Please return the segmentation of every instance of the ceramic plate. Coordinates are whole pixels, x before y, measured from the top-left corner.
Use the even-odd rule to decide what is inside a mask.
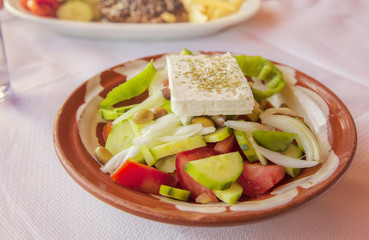
[[[19,4],[19,0],[5,0],[4,5],[9,11],[19,17],[36,22],[44,26],[53,31],[68,35],[83,37],[110,39],[140,39],[144,40],[163,39],[179,39],[203,36],[217,32],[227,27],[246,21],[255,15],[260,7],[261,0],[246,0],[240,10],[236,13],[223,18],[218,19],[201,24],[187,23],[159,24],[135,24],[119,23],[97,22],[80,22],[64,21],[51,18],[38,17],[26,10]]]
[[[297,80],[296,85],[310,94],[321,108],[319,111],[326,114],[328,121],[325,130],[329,147],[327,157],[322,166],[311,171],[305,171],[295,180],[291,179],[281,184],[269,194],[255,199],[242,199],[231,207],[223,203],[207,204],[198,204],[191,202],[182,202],[140,192],[126,188],[113,180],[100,170],[100,166],[93,156],[93,152],[96,146],[103,144],[101,136],[102,127],[99,123],[98,110],[101,101],[112,88],[141,71],[152,58],[157,69],[165,65],[165,53],[120,64],[98,74],[85,82],[70,95],[60,109],[55,119],[53,137],[56,151],[62,165],[74,180],[90,193],[105,202],[119,209],[138,216],[157,221],[173,224],[195,226],[223,226],[250,223],[284,213],[301,205],[317,197],[336,183],[348,168],[352,160],[356,147],[357,135],[355,125],[349,112],[340,99],[327,88],[316,80],[299,71],[289,67],[281,65],[289,74],[284,77]],[[141,101],[145,98],[145,94],[130,100],[127,104]],[[213,52],[207,52],[203,54],[216,54]]]

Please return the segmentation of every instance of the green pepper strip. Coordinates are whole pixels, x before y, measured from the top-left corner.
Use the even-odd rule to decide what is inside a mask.
[[[153,60],[148,64],[144,70],[133,77],[129,80],[111,90],[106,97],[99,105],[103,108],[108,108],[121,101],[137,96],[145,91],[148,87],[151,81],[154,77],[157,71],[153,65]]]
[[[134,104],[132,105],[131,105],[120,107],[108,109],[102,108],[99,109],[99,113],[101,118],[107,120],[113,120],[117,118],[124,113],[128,111],[137,105],[138,104]]]
[[[189,50],[185,48],[183,48],[180,54],[180,55],[184,56],[182,55],[193,55],[193,53]]]
[[[239,66],[243,72],[247,76],[254,77],[267,82],[268,89],[263,91],[256,89],[251,86],[251,89],[253,93],[254,97],[257,101],[267,98],[281,91],[284,87],[286,83],[284,79],[282,73],[274,64],[260,56],[250,56],[242,55],[240,56],[234,56],[237,61]]]

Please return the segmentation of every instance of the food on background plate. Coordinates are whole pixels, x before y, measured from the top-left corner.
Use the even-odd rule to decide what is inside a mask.
[[[21,0],[20,3],[23,7],[27,9],[34,14],[38,16],[47,17],[56,17],[56,12],[58,8],[61,4],[61,2],[57,0]]]
[[[156,69],[151,60],[138,74],[111,90],[100,104],[99,114],[105,126],[100,135],[104,135],[105,145],[97,147],[95,157],[101,165],[101,170],[110,174],[111,178],[126,187],[152,194],[164,196],[183,201],[194,201],[198,203],[209,203],[221,201],[231,205],[238,202],[266,196],[279,184],[298,177],[304,171],[311,168],[319,168],[326,158],[316,137],[303,118],[288,107],[288,101],[279,104],[290,87],[283,74],[280,67],[259,56],[233,56],[229,53],[212,56],[199,54],[195,55],[185,49],[180,55],[167,55],[167,65],[162,69]],[[139,95],[148,91],[148,97],[140,103],[121,106],[124,101]]]
[[[188,14],[180,0],[112,0],[100,0],[97,5],[104,18],[111,22],[139,23],[165,23],[184,22],[188,21]]]
[[[94,19],[98,19],[100,18],[100,14],[95,5],[97,3],[91,3],[89,4],[87,0],[83,0],[85,1],[68,1],[64,3],[59,6],[56,12],[56,16],[58,19],[67,20],[81,21],[84,22],[93,21]]]
[[[163,1],[159,0],[19,0],[21,5],[35,15],[43,17],[51,17],[63,20],[80,21],[102,21],[128,23],[168,23],[185,22],[202,23],[226,16],[237,12],[241,7],[245,0],[213,0],[209,1],[205,0],[167,0]]]
[[[241,7],[245,0],[182,0],[183,3],[188,13],[189,17],[189,21],[195,23],[202,23],[223,17],[230,15],[237,12]]]
[[[28,10],[35,15],[43,17],[48,17],[61,19],[65,20],[82,21],[97,21],[101,19],[101,16],[96,4],[98,0],[20,0],[21,6]]]

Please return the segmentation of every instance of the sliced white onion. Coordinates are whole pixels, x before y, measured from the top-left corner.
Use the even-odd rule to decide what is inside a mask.
[[[268,131],[272,131],[274,129],[272,128],[267,126],[259,123],[253,122],[248,122],[241,120],[229,120],[225,122],[225,126],[226,126],[230,128],[235,129],[242,131],[251,133],[256,130]]]
[[[324,161],[328,156],[331,146],[328,137],[328,127],[329,109],[326,103],[318,94],[311,90],[300,86],[294,86],[294,93],[299,101],[294,104],[298,106],[298,110],[304,118],[304,120],[311,130],[315,136],[319,144],[320,148],[322,161]]]
[[[254,146],[259,152],[272,162],[283,167],[300,168],[306,168],[315,166],[320,163],[317,161],[311,161],[301,160],[289,157],[280,153],[276,152],[270,150],[257,145],[258,146]]]
[[[204,127],[200,130],[199,135],[204,135],[212,133],[216,131],[216,128],[211,126],[209,127]]]
[[[323,114],[326,117],[320,121],[323,122],[324,122],[325,118],[328,118],[329,114],[329,108],[327,104],[322,98],[322,97],[315,92],[307,88],[300,86],[295,86],[294,91],[297,96],[297,97],[301,97],[301,91],[303,92],[311,98],[315,103],[309,104],[310,108],[311,107],[317,108],[313,105],[317,104],[319,110],[319,115]],[[304,101],[308,100],[309,101],[307,98],[303,98]],[[314,113],[316,111],[315,109]]]
[[[164,69],[156,72],[156,73],[150,84],[148,89],[149,91],[149,95],[151,96],[158,92],[159,92],[162,94],[160,89],[164,79],[166,79],[168,75],[167,69],[166,68]]]
[[[168,114],[164,116],[155,121],[154,123],[144,127],[144,128],[140,130],[142,135],[135,138],[133,140],[134,145],[148,145],[159,138],[163,136],[170,135],[174,134],[173,133],[180,123],[180,118],[174,114]]]
[[[267,99],[270,104],[274,107],[277,108],[281,106],[284,102],[284,100],[281,94],[282,93],[278,93],[276,94],[275,94]]]
[[[172,113],[170,114],[168,114],[161,117],[149,124],[141,128],[140,133],[143,134],[150,134],[150,132],[155,132],[155,130],[160,130],[165,129],[167,125],[173,125],[175,124],[177,126],[180,120],[180,118],[176,115]]]
[[[264,91],[268,89],[268,87],[264,82],[257,78],[252,77],[253,83],[252,87],[259,90]]]
[[[100,168],[104,173],[108,172],[111,174],[119,168],[127,159],[135,157],[140,151],[140,150],[139,146],[133,146],[120,152],[113,156],[105,165]]]
[[[187,138],[198,135],[203,135],[215,132],[216,128],[214,127],[203,127],[202,124],[192,124],[188,125],[182,126],[177,127],[173,134],[169,136],[165,136],[158,138],[159,141],[166,142],[171,142]]]
[[[294,133],[298,134],[296,137],[297,142],[303,147],[305,152],[307,161],[320,161],[320,149],[317,141],[315,137],[308,127],[299,120],[289,116],[281,115],[273,115],[267,112],[262,112],[259,116],[261,120],[264,124],[269,125],[278,129],[285,132]]]
[[[180,120],[182,124],[182,125],[186,125],[190,124],[192,119],[193,119],[193,116],[182,116],[181,115]]]
[[[270,108],[265,110],[264,113],[269,114],[280,114],[292,116],[298,116],[298,114],[294,111],[289,108],[282,107],[280,108]]]
[[[203,127],[202,126],[201,124],[192,124],[190,125],[180,126],[176,128],[172,135],[169,135],[161,137],[158,138],[159,141],[168,142],[176,141],[179,140],[183,139],[188,138],[195,135],[199,133]]]
[[[328,126],[329,110],[328,106],[322,97],[313,90],[300,86],[286,86],[283,92],[283,102],[285,103],[300,116],[304,119],[305,123],[307,124],[317,140],[319,144],[320,148],[320,162],[325,161],[331,148],[331,146],[328,137]],[[302,76],[302,81],[306,78]]]
[[[199,132],[203,127],[202,124],[192,124],[190,125],[180,126],[176,128],[174,134],[173,132],[173,136],[178,136],[190,134],[195,134]]]
[[[251,148],[256,152],[254,153],[258,156],[257,157],[262,165],[267,165],[268,163],[266,159],[263,154],[259,152],[257,148],[257,146],[258,146],[253,137],[251,133],[250,131],[250,133],[246,133],[246,136],[249,141],[251,145]]]
[[[283,77],[289,85],[295,85],[297,83],[296,74],[296,70],[290,67],[283,65],[277,65],[278,69],[283,73]]]

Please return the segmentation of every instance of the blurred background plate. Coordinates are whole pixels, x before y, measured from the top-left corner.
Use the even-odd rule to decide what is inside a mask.
[[[109,39],[139,39],[144,40],[167,39],[179,39],[203,36],[215,33],[227,27],[246,21],[256,14],[260,7],[261,0],[246,0],[238,12],[228,16],[204,23],[199,24],[191,23],[171,23],[173,24],[163,23],[146,24],[140,23],[121,23],[99,22],[79,22],[59,20],[55,18],[38,17],[29,12],[20,5],[19,0],[5,0],[4,4],[7,10],[19,17],[25,19],[30,20],[42,25],[51,30],[59,33],[73,36]]]

